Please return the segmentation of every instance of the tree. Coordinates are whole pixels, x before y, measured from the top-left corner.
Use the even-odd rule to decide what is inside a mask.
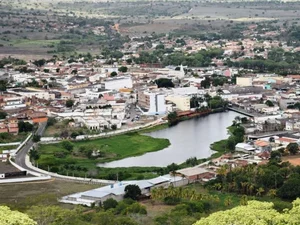
[[[6,80],[0,80],[0,92],[2,92],[6,91],[6,90],[8,86],[8,81]]]
[[[114,72],[111,72],[110,76],[113,77],[117,76],[118,75],[117,72],[113,71]]]
[[[28,132],[33,131],[33,127],[34,128],[33,124],[32,124],[28,122],[20,121],[18,122],[19,132]]]
[[[125,73],[129,70],[128,69],[126,66],[122,66],[117,70],[124,73]]]
[[[29,151],[30,160],[31,159],[32,159],[36,161],[37,160],[40,158],[40,155],[38,151],[34,148],[33,149]]]
[[[201,80],[201,87],[206,89],[210,87],[211,83],[211,82],[210,78],[206,77],[205,78],[202,82]]]
[[[125,188],[125,193],[124,198],[130,198],[134,200],[137,200],[141,194],[141,190],[138,185],[127,185]]]
[[[6,206],[0,206],[0,224],[7,225],[34,225],[38,224],[27,215],[23,213],[16,211],[15,211],[10,210],[10,208]]]
[[[39,67],[43,66],[46,62],[46,60],[44,59],[38,59],[40,60],[36,60],[32,63],[35,65],[38,67]]]
[[[118,202],[114,199],[110,198],[106,200],[103,202],[103,208],[106,210],[113,208],[116,208],[118,204]]]
[[[282,156],[280,152],[277,150],[275,151],[271,151],[270,158],[270,160],[273,160],[279,163],[281,162],[281,156]]]
[[[287,150],[291,153],[289,154],[296,155],[294,154],[298,153],[299,149],[299,147],[297,143],[289,143],[287,146]]]
[[[172,124],[176,123],[177,119],[177,112],[176,111],[174,112],[170,112],[167,117],[168,118],[168,122],[172,125]]]
[[[186,160],[186,164],[192,166],[194,166],[198,165],[198,162],[196,157],[192,157],[190,158],[189,158]]]
[[[32,141],[36,143],[40,141],[41,137],[40,135],[34,135],[32,140],[34,140]]]
[[[289,225],[300,224],[300,218],[298,215],[300,208],[300,199],[298,199],[293,202],[293,207],[291,210],[287,210],[281,214],[273,208],[275,204],[268,202],[252,201],[248,201],[247,205],[238,206],[232,209],[224,211],[220,211],[212,214],[207,217],[201,219],[194,225],[216,225],[214,224],[223,225],[227,225],[232,224],[237,225],[268,224],[280,225],[281,224]]]
[[[235,149],[236,142],[234,137],[232,136],[231,136],[227,139],[226,144],[226,149],[231,150],[229,151],[234,151]]]
[[[5,119],[7,115],[7,113],[3,111],[0,111],[0,119]]]
[[[300,178],[296,177],[291,177],[278,189],[277,194],[278,196],[282,198],[287,199],[293,200],[300,196]]]
[[[70,99],[69,98],[66,102],[66,107],[70,108],[74,105],[74,101]]]
[[[47,128],[49,126],[53,126],[57,121],[55,117],[49,117],[47,123]]]
[[[275,106],[274,105],[274,103],[272,101],[268,100],[264,103],[268,106],[271,107]]]
[[[79,135],[78,134],[77,132],[72,132],[70,136],[72,139],[77,139],[75,138]]]
[[[159,78],[161,79],[158,79],[154,82],[157,84],[158,88],[165,87],[165,88],[174,87],[174,84],[171,79],[163,78]]]
[[[65,140],[61,142],[62,147],[67,150],[70,151],[72,151],[74,146],[70,141],[66,140]]]

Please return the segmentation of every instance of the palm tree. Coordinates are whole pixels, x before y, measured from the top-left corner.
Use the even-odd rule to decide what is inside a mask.
[[[221,183],[217,183],[212,186],[217,190],[221,190],[222,188],[222,184]]]
[[[256,195],[260,197],[265,190],[261,187],[257,189],[257,191]]]
[[[277,193],[276,194],[277,190],[275,189],[270,189],[268,193],[268,197],[269,196],[273,198],[276,197]]]
[[[171,176],[173,176],[173,186],[176,186],[175,181],[176,171],[174,170],[171,171]]]
[[[197,195],[194,189],[192,189],[190,193],[190,200],[195,200],[196,199],[196,195]]]

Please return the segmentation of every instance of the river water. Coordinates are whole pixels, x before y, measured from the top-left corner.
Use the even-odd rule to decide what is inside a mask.
[[[227,129],[226,128],[231,125],[234,118],[240,114],[229,110],[228,112],[218,113],[199,118],[195,118],[190,120],[184,121],[176,125],[166,129],[152,132],[147,134],[148,135],[155,138],[164,138],[169,139],[171,145],[168,147],[160,151],[147,153],[140,156],[127,158],[107,163],[99,164],[97,165],[101,167],[126,167],[137,166],[146,167],[155,166],[162,167],[174,163],[178,164],[183,162],[190,157],[205,158],[209,157],[213,152],[210,148],[210,144],[214,142],[228,137]]]

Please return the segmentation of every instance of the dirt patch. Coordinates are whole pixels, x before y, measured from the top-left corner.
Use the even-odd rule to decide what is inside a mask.
[[[300,165],[300,155],[296,155],[294,156],[290,156],[282,157],[282,161],[286,162],[287,161],[291,163],[292,165],[296,166]]]

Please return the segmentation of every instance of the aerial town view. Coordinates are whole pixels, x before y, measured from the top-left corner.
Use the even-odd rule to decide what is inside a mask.
[[[135,0],[0,0],[0,225],[300,225],[300,2],[296,0],[227,0]]]

